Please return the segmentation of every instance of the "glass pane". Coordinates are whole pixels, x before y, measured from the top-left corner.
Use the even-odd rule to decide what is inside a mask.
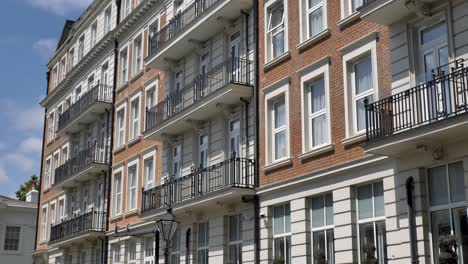
[[[432,215],[432,233],[434,258],[435,260],[439,258],[439,246],[438,246],[440,238],[446,235],[450,235],[451,233],[450,215],[449,210],[445,210],[443,211],[433,212]]]
[[[372,58],[368,57],[354,65],[355,77],[355,85],[356,87],[355,94],[358,95],[373,88],[372,66],[371,59]]]
[[[374,207],[375,217],[384,216],[385,216],[385,208],[384,199],[383,182],[379,182],[374,184]]]
[[[444,46],[446,47],[439,48],[438,52],[439,54],[439,67],[442,67],[442,71],[443,69],[446,75],[447,74],[449,73],[449,66],[447,65],[449,61],[448,48],[448,46]]]
[[[376,246],[374,240],[374,223],[369,223],[367,224],[361,224],[359,227],[359,236],[360,242],[361,258],[362,262],[369,263],[378,263],[371,260],[375,260],[376,248]]]
[[[229,219],[229,241],[236,241],[240,239],[239,237],[239,233],[238,226],[239,228],[239,223],[238,221],[240,220],[238,216],[230,216]]]
[[[370,183],[369,185],[363,186],[358,188],[358,215],[360,220],[363,219],[371,218],[373,217],[372,198],[372,186]]]
[[[287,204],[285,206],[285,232],[287,233],[291,232],[291,228],[290,211],[290,206],[291,205]]]
[[[314,36],[323,31],[323,13],[322,9],[324,8],[320,8],[310,13],[309,16],[309,37],[310,37]]]
[[[373,102],[373,96],[370,96],[363,98],[356,101],[356,118],[357,128],[356,126],[357,131],[360,131],[366,129],[366,115],[365,102],[365,98],[367,98],[369,104]]]
[[[311,113],[314,113],[319,111],[325,109],[325,88],[324,81],[322,78],[321,80],[315,83],[310,86],[311,102]]]
[[[385,223],[386,222],[383,221],[379,222],[375,222],[376,226],[377,246],[377,255],[378,263],[386,263],[386,257],[387,259],[386,252],[386,230]]]
[[[334,231],[332,230],[328,230],[326,231],[327,239],[327,264],[333,264],[335,263],[334,258]]]
[[[334,221],[333,216],[334,218],[333,211],[333,198],[331,193],[326,195],[325,196],[325,201],[326,221],[326,225],[333,225],[334,223]]]
[[[285,101],[283,100],[281,100],[274,103],[274,129],[282,127],[286,124],[285,117]]]
[[[285,157],[286,157],[286,131],[284,130],[275,134],[275,160]]]
[[[230,245],[229,248],[229,264],[239,264],[241,263],[240,254],[241,253],[240,250],[239,245],[235,244],[237,245]]]
[[[313,253],[314,263],[321,263],[325,264],[327,256],[326,257],[325,240],[325,231],[321,231],[319,232],[314,232],[313,235]]]
[[[286,238],[286,262],[284,263],[288,264],[291,264],[291,237],[289,236],[287,237]]]
[[[273,207],[274,222],[273,231],[274,234],[283,234],[284,232],[284,208],[283,206]]]
[[[430,27],[426,29],[421,32],[421,43],[423,44],[442,38],[446,39],[447,35],[447,28],[445,22],[446,21],[444,21]]]
[[[281,32],[276,34],[272,37],[273,54],[273,58],[275,58],[284,53],[284,31]]]
[[[283,22],[284,8],[282,5],[272,9],[271,14],[271,21],[270,30],[281,24]]]
[[[433,79],[433,74],[432,70],[436,69],[435,68],[435,61],[434,54],[435,53],[431,52],[424,55],[424,63],[425,77],[425,81],[429,81]]]
[[[312,126],[313,140],[312,145],[313,147],[322,145],[326,143],[327,141],[327,127],[326,123],[327,121],[326,116],[324,113],[323,115],[316,117],[312,119]]]
[[[450,164],[449,163],[448,169],[449,173],[450,191],[450,196],[451,202],[456,202],[465,201],[465,194],[464,173],[463,162],[458,162]]]
[[[324,196],[320,196],[312,199],[312,227],[320,227],[325,225],[324,206]]]
[[[308,0],[309,6],[307,7],[311,8],[317,5],[322,3],[322,0]]]
[[[467,208],[458,208],[453,210],[454,227],[455,231],[454,232],[457,239],[457,252],[460,260],[462,260],[462,263],[468,263],[468,227]]]
[[[283,238],[276,238],[274,241],[274,261],[276,260],[280,261],[281,260],[285,261],[285,239]]]
[[[442,205],[448,203],[448,187],[446,175],[446,166],[440,166],[438,167],[432,168],[428,170],[429,193],[430,203],[431,206]]]

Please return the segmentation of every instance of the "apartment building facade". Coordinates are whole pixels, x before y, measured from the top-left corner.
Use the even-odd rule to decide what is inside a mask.
[[[40,103],[46,110],[42,159],[41,185],[36,247],[33,257],[35,263],[102,263],[106,247],[105,236],[110,175],[113,109],[114,63],[114,40],[112,36],[116,23],[116,8],[115,1],[94,1],[77,21],[66,22],[56,51],[49,62],[47,97]]]

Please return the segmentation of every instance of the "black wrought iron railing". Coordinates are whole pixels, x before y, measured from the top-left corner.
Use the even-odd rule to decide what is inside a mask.
[[[233,187],[252,189],[256,187],[255,178],[255,161],[250,159],[233,157],[218,164],[205,168],[192,169],[192,174],[178,178],[173,177],[165,180],[162,184],[152,189],[144,190],[142,196],[142,212],[165,207],[182,202],[214,192],[223,189]]]
[[[442,121],[468,112],[468,68],[465,68],[463,60],[459,60],[450,64],[442,66],[432,72],[432,80],[407,90],[375,102],[371,103],[366,102],[366,131],[368,141],[374,141],[404,131]]]
[[[170,21],[155,34],[149,38],[149,55],[151,56],[164,46],[171,40],[186,29],[190,25],[206,13],[212,7],[218,2],[222,0],[196,0],[185,9],[181,12],[177,13]]]
[[[109,165],[110,163],[110,150],[109,146],[105,146],[96,144],[89,148],[81,151],[76,155],[72,158],[71,158],[62,165],[55,169],[55,180],[54,185],[59,184],[71,178],[86,168],[93,163]]]
[[[84,232],[93,231],[102,232],[106,230],[106,225],[105,227],[106,219],[106,213],[93,210],[89,212],[82,215],[77,216],[71,219],[58,224],[51,227],[50,241],[53,242],[63,239],[68,238],[73,236]]]
[[[146,132],[160,125],[172,117],[209,96],[220,89],[231,83],[249,86],[253,86],[252,76],[253,66],[251,61],[239,58],[231,58],[215,67],[206,74],[197,76],[190,85],[175,92],[170,94],[162,101],[155,106],[146,110]]]
[[[92,88],[83,95],[73,104],[69,108],[59,115],[58,123],[58,127],[57,131],[60,131],[66,127],[74,120],[87,110],[88,110],[91,105],[97,102],[112,103],[112,86],[100,84],[99,83]]]

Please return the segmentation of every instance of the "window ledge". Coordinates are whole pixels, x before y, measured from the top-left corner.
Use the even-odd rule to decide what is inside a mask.
[[[127,144],[128,148],[129,147],[141,141],[142,137],[141,135],[138,136],[130,140],[129,141]]]
[[[274,162],[274,163],[264,166],[264,172],[267,172],[273,170],[289,165],[293,163],[293,162],[292,158],[289,158],[282,160]]]
[[[341,141],[344,146],[348,146],[357,143],[359,143],[366,140],[366,134],[358,134],[358,135],[347,138]]]
[[[125,217],[128,217],[137,215],[141,212],[140,211],[137,207],[137,209],[134,209],[125,213]]]
[[[344,18],[337,22],[337,23],[341,30],[342,29],[360,18],[360,14],[359,12],[355,12],[350,15]]]
[[[143,73],[143,69],[140,69],[138,73],[132,76],[130,80],[130,83],[132,83],[142,76],[144,72]]]
[[[129,86],[129,82],[128,81],[124,82],[126,83],[120,84],[116,90],[116,92],[120,91]]]
[[[333,144],[327,144],[329,145],[320,146],[307,152],[300,154],[299,157],[302,161],[303,160],[313,157],[318,156],[325,153],[331,152],[335,150],[335,145]]]
[[[114,155],[117,154],[125,149],[126,149],[126,145],[125,144],[119,147],[114,148],[113,153]]]
[[[263,67],[264,71],[270,70],[272,68],[276,66],[286,60],[290,58],[291,57],[291,53],[292,52],[288,51],[286,52],[272,60],[264,64]]]
[[[117,221],[122,219],[123,217],[124,216],[120,213],[119,215],[113,216],[108,219],[111,221]]]
[[[299,52],[305,51],[304,50],[330,35],[330,29],[327,28],[320,33],[304,41],[295,47],[298,49]]]

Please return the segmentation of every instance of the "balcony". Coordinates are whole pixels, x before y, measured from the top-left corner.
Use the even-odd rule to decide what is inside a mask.
[[[192,173],[186,176],[176,178],[166,179],[163,184],[151,189],[143,191],[142,198],[142,211],[143,213],[156,209],[163,209],[171,205],[174,209],[189,208],[193,211],[209,208],[217,208],[213,205],[220,203],[239,202],[243,195],[254,194],[254,188],[256,187],[255,174],[255,161],[243,158],[233,157],[218,164],[205,168],[192,169]]]
[[[58,245],[58,243],[62,244],[68,242],[72,242],[76,243],[79,240],[83,240],[104,235],[106,218],[106,213],[92,210],[92,211],[75,217],[71,219],[58,224],[51,227],[50,242],[51,244]]]
[[[93,176],[100,173],[104,170],[108,170],[110,163],[110,147],[96,144],[89,148],[81,151],[75,156],[67,161],[55,170],[55,181],[52,188],[70,188],[78,186],[82,182],[92,179]]]
[[[163,28],[149,39],[149,56],[145,59],[150,68],[166,69],[168,66],[167,61],[175,61],[180,59],[193,51],[195,46],[206,41],[219,32],[231,21],[241,16],[240,10],[249,10],[253,5],[253,0],[196,0],[183,11],[174,16]]]
[[[464,68],[463,61],[454,62],[455,66],[451,68],[451,73],[447,74],[439,69],[433,76],[433,80],[422,84],[410,89],[375,102],[366,105],[367,144],[366,148],[367,152],[387,156],[397,156],[403,153],[409,154],[419,146],[444,145],[465,138],[468,132],[468,85],[468,68]],[[449,65],[443,67],[447,69]]]
[[[428,11],[425,10],[430,10],[430,7],[436,2],[445,2],[441,0],[420,0],[421,4],[421,7],[416,7],[414,4],[407,0],[364,0],[363,5],[359,9],[360,14],[362,19],[363,19],[380,24],[389,25],[394,23],[406,17],[411,14],[418,12],[423,13]]]
[[[219,65],[206,74],[196,77],[192,83],[186,87],[171,94],[164,100],[152,108],[146,110],[146,124],[145,137],[156,140],[161,139],[161,134],[177,134],[185,130],[190,128],[190,120],[203,121],[221,112],[220,106],[224,105],[226,106],[239,104],[242,97],[251,97],[253,94],[253,67],[252,62],[244,59],[236,58],[232,58]]]
[[[112,99],[113,94],[112,87],[107,85],[103,85],[98,83],[98,84],[88,91],[77,101],[59,116],[57,133],[68,133],[72,134],[80,131],[84,125],[91,123],[98,118],[96,114],[105,113],[107,109],[111,109]]]

